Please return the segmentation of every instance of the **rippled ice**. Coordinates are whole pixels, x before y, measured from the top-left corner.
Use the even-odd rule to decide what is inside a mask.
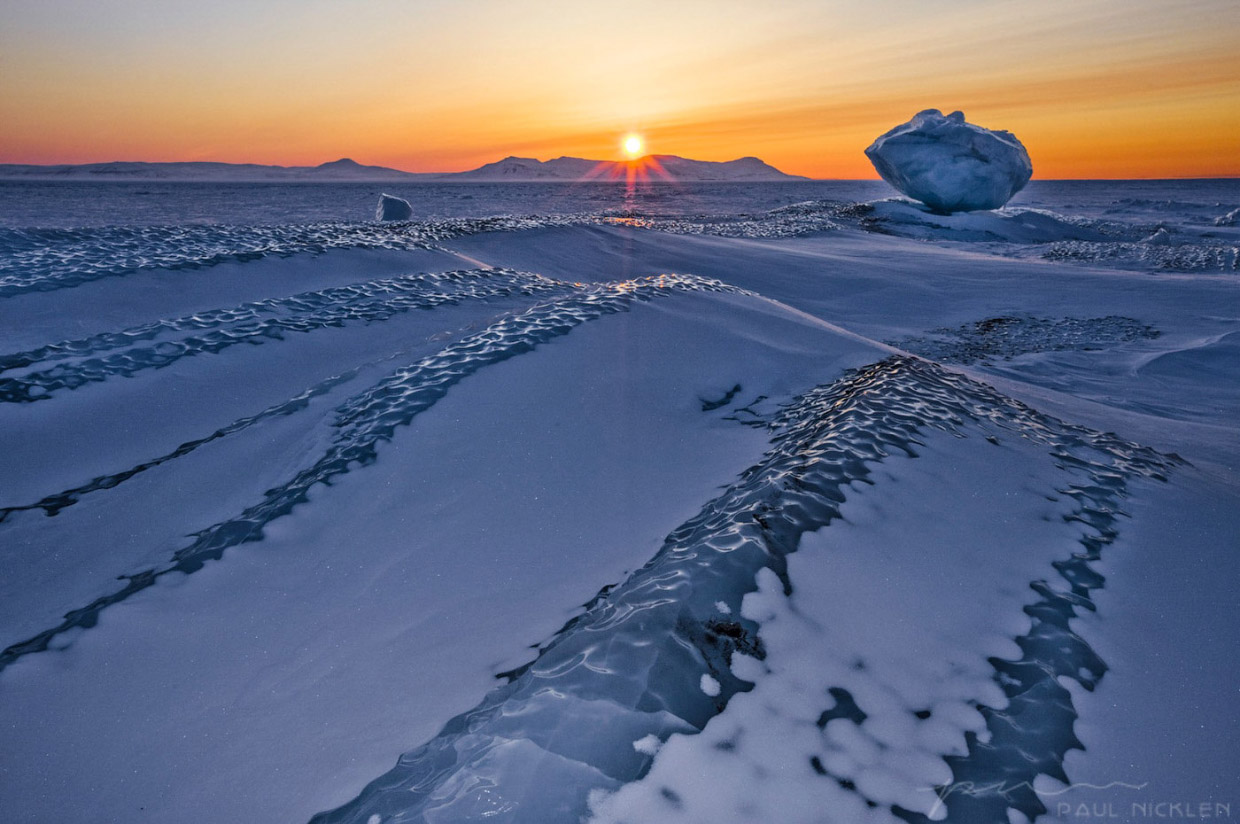
[[[1079,212],[1060,205],[1045,207],[1036,184],[1004,210],[936,216],[907,200],[861,201],[820,197],[752,211],[743,210],[747,203],[762,204],[805,188],[757,186],[753,195],[737,194],[732,212],[711,201],[713,211],[694,211],[701,195],[670,190],[666,197],[647,196],[628,203],[595,199],[573,189],[555,201],[563,211],[486,216],[425,218],[401,223],[330,222],[259,225],[165,225],[52,228],[0,227],[0,297],[69,287],[92,280],[156,268],[179,269],[303,253],[318,254],[333,249],[415,249],[469,234],[575,225],[612,224],[683,234],[775,239],[846,229],[974,244],[1000,254],[1060,261],[1178,271],[1240,271],[1240,231],[1231,217],[1240,206],[1240,187],[1229,181],[1167,183],[1168,199],[1105,196],[1125,189],[1124,184],[1092,183],[1066,191],[1082,193]],[[848,194],[875,189],[854,187],[840,190]],[[1054,184],[1043,184],[1043,189],[1058,190]],[[843,184],[822,190],[836,192]]]
[[[877,783],[860,780],[854,762],[831,757],[831,746],[805,755],[801,770],[847,802],[815,811],[833,821],[852,821],[857,808],[880,807],[911,822],[942,804],[965,820],[1005,820],[1008,807],[1031,817],[1043,809],[1031,788],[1038,774],[1061,775],[1063,755],[1074,745],[1072,700],[1060,677],[1092,689],[1107,667],[1067,623],[1079,609],[1094,609],[1089,596],[1103,581],[1090,565],[1117,536],[1117,507],[1133,478],[1163,478],[1176,461],[1111,436],[1064,424],[926,362],[894,357],[808,393],[789,406],[774,423],[776,436],[768,455],[668,537],[658,555],[632,577],[600,594],[482,705],[448,722],[440,736],[405,756],[349,805],[314,818],[316,822],[575,821],[591,806],[608,822],[702,821],[713,817],[686,803],[684,785],[705,784],[705,797],[725,798],[737,820],[765,819],[758,809],[744,810],[764,794],[762,771],[740,783],[693,780],[694,768],[717,759],[723,771],[748,751],[747,733],[728,743],[696,731],[729,726],[734,696],[781,677],[764,665],[763,626],[780,607],[761,607],[748,595],[756,587],[776,604],[799,586],[788,561],[805,535],[837,520],[851,484],[870,482],[877,465],[893,455],[916,456],[927,431],[1031,442],[1046,450],[1064,478],[1044,491],[1071,502],[1062,519],[1083,526],[1077,551],[1053,564],[1063,580],[1030,585],[1038,599],[1024,609],[1034,623],[1016,642],[1022,655],[989,661],[994,671],[968,676],[969,690],[936,700],[936,710],[949,726],[921,743],[891,718],[917,721],[923,708],[887,708],[881,730],[866,715],[878,713],[874,685],[855,677],[817,684],[817,729],[843,722],[878,740],[867,747],[896,747],[894,775]],[[679,733],[691,735],[689,747],[709,748],[709,758],[679,759],[606,798],[650,769],[656,743]],[[954,781],[992,790],[951,795],[926,792]],[[781,678],[802,679],[815,675],[795,668]],[[961,680],[957,672],[943,682],[950,688]],[[802,635],[794,646],[816,644]],[[761,763],[767,750],[748,755]]]
[[[1105,584],[1097,563],[1120,535],[1124,504],[1134,483],[1166,479],[1180,461],[1110,435],[1064,423],[928,361],[897,355],[801,395],[775,414],[731,388],[701,404],[747,426],[770,428],[771,446],[760,460],[672,533],[644,568],[604,588],[524,666],[502,674],[506,683],[410,751],[351,802],[315,817],[320,822],[495,820],[545,822],[595,816],[600,822],[766,820],[790,814],[773,773],[796,778],[841,821],[1006,820],[1043,813],[1037,776],[1065,779],[1064,755],[1077,746],[1073,689],[1093,690],[1109,667],[1071,620],[1096,608],[1093,594]],[[323,436],[279,482],[170,550],[159,564],[130,575],[0,653],[0,670],[28,656],[66,648],[111,609],[162,581],[197,573],[310,500],[312,489],[377,461],[378,447],[477,371],[542,346],[593,320],[672,294],[694,292],[754,298],[755,294],[709,278],[679,274],[584,285],[504,267],[383,277],[196,312],[0,353],[0,403],[36,411],[96,385],[149,373],[241,345],[268,348],[290,336],[390,321],[408,313],[518,298],[481,323],[334,402]],[[1236,201],[1091,197],[1075,212],[1034,201],[991,213],[934,216],[905,201],[814,199],[751,211],[661,213],[630,206],[549,215],[419,219],[410,222],[0,229],[0,301],[150,270],[175,270],[341,249],[425,250],[466,235],[586,226],[768,240],[829,233],[892,235],[1004,256],[1144,270],[1229,274],[1240,269]],[[1001,488],[1013,466],[1025,473],[1009,492],[1016,502],[1037,501],[1048,529],[1044,574],[988,558],[1017,582],[998,597],[975,597],[1008,621],[1002,655],[954,637],[936,649],[957,668],[926,673],[897,656],[871,658],[830,633],[850,615],[824,607],[856,596],[821,583],[849,571],[800,552],[820,544],[893,463],[969,454],[979,477],[990,464],[976,451],[993,448],[1006,457],[993,485]],[[1056,318],[1010,313],[891,342],[930,359],[967,364],[1037,352],[1084,351],[1154,340],[1161,330],[1130,316]],[[348,384],[359,366],[144,461],[0,509],[0,521],[37,509],[49,517],[222,438],[298,410]],[[709,767],[720,775],[698,784],[684,776]],[[822,821],[822,807],[810,807],[802,820]]]

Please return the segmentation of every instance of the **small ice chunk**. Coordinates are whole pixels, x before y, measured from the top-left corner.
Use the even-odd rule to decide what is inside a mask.
[[[376,219],[382,221],[397,221],[411,219],[413,211],[410,203],[402,198],[383,193],[380,197],[376,210]]]
[[[1215,226],[1235,226],[1240,225],[1240,208],[1237,208],[1224,215],[1219,217],[1214,220]]]
[[[738,652],[734,652],[730,665],[730,669],[735,676],[743,680],[755,682],[767,672],[765,665],[757,658]]]
[[[726,615],[731,613],[731,609],[724,601],[720,600],[715,603],[715,608],[721,613]]]
[[[700,684],[702,692],[709,696],[714,697],[718,696],[721,691],[721,686],[717,680],[708,674],[702,674]]]
[[[661,745],[659,738],[653,734],[649,734],[633,743],[633,748],[638,752],[647,755],[654,756],[658,751]]]
[[[381,816],[378,814],[371,814],[367,820],[367,824],[380,824],[381,820]]]
[[[939,213],[993,209],[1001,207],[1026,185],[1032,174],[1032,164],[1025,147],[1010,132],[990,130],[967,122],[960,111],[945,115],[936,109],[927,109],[879,137],[864,151],[882,178],[905,195],[920,201]]]
[[[1156,232],[1142,240],[1142,243],[1153,245],[1159,245],[1163,246],[1172,245],[1172,237],[1165,227],[1159,227]]]

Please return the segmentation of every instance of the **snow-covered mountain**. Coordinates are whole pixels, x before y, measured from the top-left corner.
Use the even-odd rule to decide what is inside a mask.
[[[725,162],[700,161],[669,155],[651,155],[632,162],[602,161],[564,156],[547,161],[511,156],[469,171],[452,173],[413,173],[380,166],[363,165],[347,158],[312,166],[281,166],[211,162],[112,162],[75,165],[0,164],[0,179],[52,178],[109,180],[296,181],[405,181],[424,180],[500,182],[507,181],[568,181],[625,179],[631,171],[642,179],[689,181],[768,181],[805,179],[784,173],[755,157],[747,157]]]
[[[347,157],[315,166],[283,166],[213,162],[111,162],[75,165],[68,164],[52,165],[0,164],[0,178],[54,178],[115,180],[136,179],[227,181],[322,181],[413,180],[438,177],[434,174],[417,174],[381,166],[363,165]]]
[[[602,161],[562,156],[548,161],[511,156],[470,171],[444,176],[452,179],[486,181],[594,180],[625,179],[631,172],[643,178],[651,180],[706,181],[766,181],[806,179],[799,176],[789,175],[755,157],[747,157],[725,162],[701,161],[670,155],[649,155],[633,161]]]

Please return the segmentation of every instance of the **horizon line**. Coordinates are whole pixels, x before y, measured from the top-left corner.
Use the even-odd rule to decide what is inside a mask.
[[[255,166],[276,169],[312,169],[346,160],[367,168],[378,168],[415,176],[454,175],[465,173],[511,158],[535,160],[540,163],[561,159],[575,159],[601,163],[636,164],[647,158],[675,158],[708,163],[727,163],[749,158],[757,159],[795,180],[732,181],[724,180],[691,181],[695,183],[733,183],[756,182],[762,183],[823,182],[881,182],[882,178],[876,174],[870,177],[816,177],[786,172],[754,155],[743,155],[728,161],[705,161],[680,155],[651,153],[638,158],[607,160],[561,155],[543,160],[539,158],[510,154],[476,167],[458,170],[412,171],[391,166],[361,162],[347,155],[315,164],[279,164],[250,161],[194,160],[122,160],[40,163],[0,160],[0,166],[23,166],[41,168],[92,166],[129,163],[153,165],[169,165],[198,163],[231,166]],[[1180,176],[1111,176],[1089,177],[1036,177],[1036,171],[1031,181],[1050,182],[1074,182],[1103,181],[1120,182],[1206,180],[1240,180],[1240,171]],[[463,183],[534,182],[554,183],[613,182],[599,179],[569,179],[542,178],[534,180],[457,181]],[[378,181],[308,180],[297,181],[239,180],[234,182],[301,182],[310,183],[383,182]],[[7,177],[0,173],[0,180],[11,182],[15,180],[28,180],[28,176]],[[165,178],[163,182],[211,182],[189,179]],[[96,178],[93,182],[127,182],[122,179],[104,180]],[[650,180],[654,183],[671,183],[676,181]],[[416,182],[392,180],[388,182]]]

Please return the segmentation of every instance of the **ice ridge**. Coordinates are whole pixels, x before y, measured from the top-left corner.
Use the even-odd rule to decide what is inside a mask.
[[[319,255],[334,249],[414,250],[431,248],[439,241],[481,232],[510,231],[598,222],[589,216],[503,216],[480,218],[452,218],[390,223],[352,223],[342,222],[264,226],[193,225],[175,226],[111,227],[84,229],[0,229],[0,299],[22,294],[70,288],[102,278],[122,276],[149,269],[195,269],[227,263],[298,254]]]
[[[354,323],[382,321],[405,312],[474,300],[484,300],[515,295],[530,296],[568,290],[571,286],[537,275],[506,269],[475,269],[387,278],[243,304],[234,308],[209,311],[49,345],[33,350],[0,356],[0,372],[75,357],[83,359],[13,377],[0,377],[0,402],[32,402],[47,399],[57,390],[70,390],[116,376],[130,377],[145,370],[165,367],[183,358],[204,354],[215,354],[238,344],[262,345],[290,332],[307,332]],[[203,333],[136,346],[183,332]],[[103,355],[118,348],[126,351]]]
[[[151,586],[160,578],[172,573],[192,574],[209,561],[218,560],[228,548],[261,539],[265,525],[306,501],[310,488],[375,461],[378,445],[391,439],[395,430],[438,402],[459,381],[485,367],[532,350],[586,322],[627,310],[635,303],[690,291],[748,293],[713,279],[673,274],[576,287],[569,295],[551,299],[501,318],[485,329],[446,346],[441,351],[391,373],[376,385],[338,407],[332,440],[320,457],[236,516],[194,534],[192,543],[174,552],[169,564],[121,577],[123,587],[67,614],[60,624],[0,651],[0,671],[27,654],[45,651],[58,636],[74,628],[91,628],[103,610]]]
[[[449,721],[438,736],[408,753],[349,804],[314,817],[312,824],[411,823],[487,819],[504,822],[577,822],[587,813],[589,796],[640,778],[652,763],[655,746],[633,747],[633,742],[700,730],[734,695],[753,686],[732,673],[732,656],[765,657],[756,623],[740,616],[741,601],[763,568],[774,570],[790,593],[786,560],[804,534],[836,519],[848,484],[867,481],[873,464],[896,452],[916,456],[919,432],[933,428],[957,433],[968,422],[1010,432],[1048,447],[1064,469],[1086,476],[1068,490],[1084,503],[1076,518],[1099,532],[1087,539],[1102,548],[1127,475],[1161,477],[1173,462],[1147,449],[1045,417],[981,384],[914,358],[895,356],[804,395],[778,415],[771,449],[757,464],[669,536],[652,560],[623,583],[604,589],[524,667],[503,675],[509,680],[471,710]],[[995,662],[997,679],[1008,678],[1009,709],[987,714],[997,731],[990,746],[973,742],[969,755],[950,764],[960,778],[996,776],[1012,787],[1044,771],[1054,774],[1073,738],[1071,699],[1053,679],[1064,674],[1090,686],[1102,673],[1091,650],[1067,628],[1065,614],[1084,603],[1096,579],[1087,552],[1059,568],[1073,589],[1060,593],[1039,581],[1033,586],[1044,598],[1027,610],[1035,619],[1033,631],[1019,641],[1027,656],[1019,662]],[[1030,800],[992,795],[949,799],[967,820],[1002,820],[967,816],[1005,806],[1031,810]],[[1013,722],[1016,714],[1059,688],[1042,717],[1045,727],[1027,728]],[[833,692],[839,717],[850,718],[850,695]],[[916,814],[890,810],[915,822]]]

